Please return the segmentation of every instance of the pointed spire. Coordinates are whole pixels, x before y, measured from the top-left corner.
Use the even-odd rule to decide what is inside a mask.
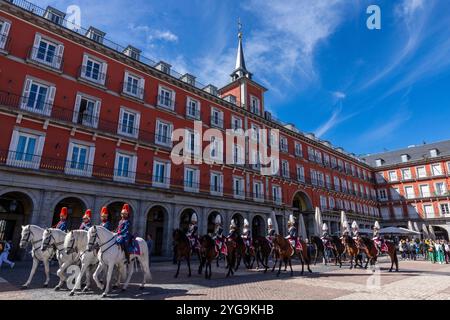
[[[239,17],[238,24],[238,47],[236,59],[235,69],[233,73],[231,75],[233,81],[239,78],[244,76],[250,78],[251,78],[251,73],[248,72],[246,68],[245,63],[243,48],[242,41],[243,34],[242,29],[242,24]]]

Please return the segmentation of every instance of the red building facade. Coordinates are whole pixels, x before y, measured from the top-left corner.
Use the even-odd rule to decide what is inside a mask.
[[[22,224],[31,223],[48,226],[55,222],[60,207],[68,205],[71,227],[76,229],[84,209],[90,208],[99,213],[102,206],[109,206],[114,223],[123,202],[129,203],[133,211],[133,231],[141,236],[151,232],[156,240],[156,254],[168,254],[170,250],[170,230],[177,227],[186,228],[193,211],[199,216],[200,233],[213,232],[215,216],[221,215],[225,229],[233,218],[241,227],[244,219],[249,220],[255,234],[265,234],[267,217],[274,219],[281,233],[284,229],[289,214],[303,214],[307,233],[314,232],[313,217],[314,207],[320,207],[333,233],[339,231],[339,211],[344,210],[363,227],[370,227],[379,216],[373,168],[354,156],[310,134],[303,134],[293,126],[274,119],[264,109],[264,94],[266,89],[253,80],[245,65],[240,33],[236,65],[229,84],[220,89],[212,85],[203,86],[190,74],[177,74],[168,63],[152,61],[142,56],[140,51],[132,46],[121,47],[106,39],[105,34],[95,28],[70,30],[63,13],[53,8],[42,9],[25,1],[0,1],[0,186],[1,207],[0,216],[2,237],[13,237]],[[247,147],[251,137],[247,137],[245,149],[236,151],[236,158],[245,159],[245,164],[207,164],[177,165],[172,163],[170,155],[173,145],[170,134],[177,129],[193,130],[195,120],[202,121],[203,131],[213,127],[220,130],[257,128],[280,131],[279,141],[268,143],[280,153],[279,173],[272,175],[262,175],[258,166],[247,163],[252,156]],[[224,158],[225,145],[218,148],[217,157]],[[211,141],[203,141],[203,149]]]

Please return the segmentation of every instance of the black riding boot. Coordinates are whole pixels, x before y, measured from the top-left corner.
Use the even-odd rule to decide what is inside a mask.
[[[130,262],[130,255],[127,249],[127,245],[124,243],[121,244],[122,249],[124,252],[126,260],[126,263],[129,264]]]

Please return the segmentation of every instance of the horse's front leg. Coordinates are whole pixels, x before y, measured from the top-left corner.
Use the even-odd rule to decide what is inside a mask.
[[[294,274],[292,266],[292,261],[291,260],[293,259],[290,259],[288,260],[291,272],[291,276],[295,275]]]
[[[355,256],[351,255],[350,256],[350,269],[353,269],[353,257]]]
[[[100,290],[102,290],[104,289],[104,285],[101,282],[99,278],[100,274],[101,274],[104,267],[104,264],[101,262],[100,261],[93,275],[93,278],[97,286]]]
[[[106,282],[105,289],[102,295],[102,297],[106,297],[110,290],[110,288],[111,280],[114,269],[114,264],[108,264],[107,267],[107,271]]]
[[[65,272],[67,268],[71,265],[72,261],[65,261],[67,262],[63,262],[57,272],[57,274],[60,279],[59,283],[58,284],[54,289],[55,291],[59,291],[65,282],[66,280]]]
[[[81,282],[83,275],[87,272],[87,268],[86,263],[82,263],[81,265],[81,269],[79,275],[77,276],[74,288],[72,289],[69,295],[72,296],[73,296],[76,290],[80,290],[81,288]],[[89,272],[86,276],[87,282],[90,281],[89,276]],[[86,287],[88,287],[88,284],[86,284]]]
[[[188,270],[189,270],[188,277],[191,277],[191,268],[190,261],[190,257],[187,257],[186,262],[187,260]]]
[[[39,260],[38,260],[35,258],[33,258],[33,262],[30,274],[28,279],[26,283],[22,285],[22,288],[25,289],[28,287],[31,282],[33,278],[37,268],[39,264]],[[45,284],[44,282],[44,286],[48,285],[48,278]],[[46,274],[47,276],[47,271]]]
[[[127,271],[127,277],[125,282],[121,290],[121,291],[125,291],[128,287],[130,281],[133,273],[134,273],[134,266],[136,262],[130,259],[130,263],[126,266],[125,267]]]
[[[174,277],[177,278],[179,274],[180,269],[181,261],[182,260],[178,259],[178,264],[176,273]]]

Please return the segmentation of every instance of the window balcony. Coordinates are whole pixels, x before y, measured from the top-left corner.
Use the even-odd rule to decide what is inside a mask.
[[[78,78],[100,86],[102,87],[106,87],[109,82],[109,78],[106,73],[100,72],[94,69],[83,65],[79,67],[78,72]]]
[[[210,116],[210,124],[212,127],[223,128],[224,126],[224,120],[219,117]]]
[[[69,175],[73,175],[87,177],[91,177],[92,175],[92,171],[93,167],[87,163],[85,162],[81,163],[83,162],[66,161],[66,164],[64,172]]]
[[[6,164],[15,167],[20,168],[39,169],[41,160],[41,157],[35,154],[31,154],[24,152],[8,151],[7,154]]]
[[[99,118],[93,115],[86,111],[78,112],[74,111],[74,123],[85,126],[95,128],[97,128],[99,120]]]
[[[0,34],[0,53],[8,53],[10,49],[11,37],[8,37],[10,36],[4,34]]]
[[[52,53],[47,50],[37,47],[30,47],[27,61],[36,63],[43,66],[48,67],[57,71],[62,72],[64,59],[62,55],[57,55],[56,53]]]
[[[116,168],[115,170],[114,168],[114,173],[113,180],[119,182],[130,183],[134,183],[135,181],[135,177],[136,173],[128,170],[120,170]]]
[[[186,116],[192,119],[200,120],[200,110],[191,106],[187,105],[186,108]]]
[[[126,95],[127,96],[141,100],[143,100],[145,95],[145,89],[132,83],[127,81],[128,82],[123,82],[121,83],[122,89],[122,94]]]
[[[156,144],[165,146],[170,147],[172,145],[171,136],[159,134],[155,134],[155,142]]]
[[[162,188],[169,188],[170,186],[170,178],[169,178],[165,176],[153,175],[152,182],[152,186]]]
[[[157,106],[162,108],[171,110],[175,110],[175,104],[176,106],[175,100],[172,100],[172,99],[162,95],[158,95],[157,98]]]
[[[27,111],[35,113],[38,113],[43,115],[50,116],[52,111],[53,105],[53,103],[47,103],[47,99],[42,98],[38,95],[33,98],[27,97],[23,97],[25,96],[20,97],[20,108]]]

